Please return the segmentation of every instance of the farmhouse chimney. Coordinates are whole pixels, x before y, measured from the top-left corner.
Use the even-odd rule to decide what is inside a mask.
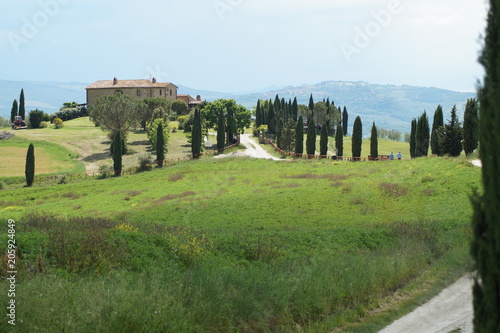
[[[118,82],[118,80],[115,76],[113,80],[113,85],[116,85]]]
[[[156,83],[157,82],[155,77],[152,78],[152,83]]]
[[[196,96],[196,101],[201,101],[201,96],[199,95]]]

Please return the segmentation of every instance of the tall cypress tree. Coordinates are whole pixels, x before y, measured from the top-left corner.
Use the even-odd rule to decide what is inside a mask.
[[[438,105],[438,106],[434,114],[434,116],[431,135],[431,153],[435,155],[442,156],[442,154],[440,150],[440,146],[438,133],[441,127],[445,126],[444,125],[443,110],[441,105]]]
[[[20,94],[19,109],[19,116],[21,116],[24,121],[25,119],[25,105],[24,90],[22,89]]]
[[[445,155],[449,155],[453,157],[457,157],[461,154],[462,148],[462,142],[463,134],[461,124],[457,115],[457,109],[454,105],[451,112],[451,118],[448,124],[446,124],[440,133],[440,148],[441,152]]]
[[[14,100],[12,105],[11,112],[11,123],[13,123],[15,119],[15,115],[16,117],[18,114],[18,104],[17,100]]]
[[[348,114],[346,106],[345,105],[343,109],[342,120],[342,125],[344,137],[348,135]]]
[[[372,158],[377,158],[379,154],[378,151],[378,137],[377,128],[374,121],[371,131],[370,150],[370,154]]]
[[[299,115],[299,118],[297,122],[295,133],[295,153],[298,154],[303,154],[304,144],[304,133],[303,117]]]
[[[425,111],[421,116],[417,122],[416,135],[416,139],[415,156],[418,157],[428,156],[430,133],[428,118]]]
[[[482,172],[483,190],[481,195],[476,193],[472,200],[474,209],[473,220],[473,230],[472,253],[475,260],[477,274],[473,288],[474,328],[475,333],[490,332],[500,332],[500,204],[500,176],[500,154],[497,146],[500,141],[500,81],[500,10],[500,0],[490,0],[490,6],[484,46],[480,59],[485,71],[485,76],[483,84],[479,91],[480,109],[480,154],[482,162]]]
[[[192,141],[192,150],[193,158],[200,158],[202,139],[202,128],[200,111],[196,108],[194,115],[193,127],[192,134],[191,143]]]
[[[256,122],[255,127],[257,128],[261,126],[263,122],[262,121],[263,117],[262,116],[262,111],[261,109],[260,98],[257,103],[256,110]]]
[[[463,132],[463,147],[465,152],[467,156],[473,153],[478,146],[479,140],[479,125],[478,104],[477,99],[469,99],[467,102],[464,115]]]
[[[218,119],[217,130],[217,149],[219,153],[224,151],[225,143],[225,125],[226,125],[223,111],[221,110],[219,113]]]
[[[309,122],[307,131],[306,146],[306,153],[309,155],[313,155],[315,154],[316,144],[316,128],[314,119],[310,119]]]
[[[273,103],[270,103],[269,107],[268,118],[268,134],[276,134],[276,122],[277,122],[275,110]]]
[[[410,149],[410,156],[411,158],[415,158],[416,156],[416,147],[417,145],[416,140],[417,124],[417,120],[414,118],[411,123],[410,142],[409,141]]]
[[[32,186],[34,180],[35,168],[35,162],[34,145],[30,144],[27,151],[25,169],[25,174],[27,186],[30,187]]]
[[[337,150],[337,157],[339,157],[343,156],[343,138],[344,134],[343,129],[341,124],[338,124],[337,127],[336,135],[335,136],[335,146]]]
[[[298,104],[297,99],[295,96],[292,104],[292,118],[295,120],[297,120],[298,114]]]
[[[357,158],[361,157],[362,145],[362,124],[361,117],[357,116],[354,123],[352,137],[352,154],[353,158]]]
[[[314,106],[315,106],[313,98],[312,93],[311,93],[309,101],[309,105],[308,106],[310,111],[313,112],[314,110]]]
[[[326,122],[325,122],[322,127],[320,137],[320,155],[326,157],[328,150],[328,127]]]
[[[121,131],[117,130],[116,133],[112,143],[112,149],[113,167],[115,174],[115,176],[120,176],[122,171],[122,157],[123,153],[122,146],[122,138]]]
[[[164,165],[165,155],[165,142],[163,126],[161,122],[158,125],[156,133],[156,151],[158,164],[159,166],[163,166]]]

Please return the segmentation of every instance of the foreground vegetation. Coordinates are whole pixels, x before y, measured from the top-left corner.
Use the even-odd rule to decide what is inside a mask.
[[[116,179],[0,191],[0,219],[16,219],[18,248],[17,330],[22,332],[55,331],[88,332],[254,332],[327,331],[348,326],[369,314],[397,290],[416,295],[424,280],[432,285],[469,269],[469,246],[471,210],[468,197],[473,187],[480,187],[479,171],[467,163],[450,159],[432,158],[404,161],[355,163],[324,161],[272,161],[228,158],[223,160],[206,159],[188,162],[164,169]],[[4,231],[0,244],[0,251],[5,252],[7,241]],[[0,316],[6,317],[6,307],[1,307]],[[1,280],[0,285],[4,291],[8,282]],[[4,330],[7,324],[2,320],[0,327]],[[374,325],[380,329],[383,320]]]

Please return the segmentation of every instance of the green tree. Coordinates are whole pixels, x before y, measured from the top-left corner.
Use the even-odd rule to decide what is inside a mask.
[[[151,145],[151,149],[155,151],[157,151],[157,145],[158,129],[160,124],[162,125],[163,139],[163,143],[166,149],[167,146],[169,141],[169,122],[166,120],[161,118],[157,118],[148,126],[147,133],[148,138]]]
[[[371,157],[376,158],[377,158],[379,154],[378,151],[378,135],[377,128],[374,121],[371,131],[370,149],[370,153]]]
[[[299,116],[296,126],[295,135],[296,135],[295,142],[295,148],[294,152],[297,154],[303,154],[304,144],[304,130],[303,117]]]
[[[257,128],[261,126],[263,123],[263,111],[261,107],[261,100],[259,99],[257,103],[256,109],[256,113],[255,117],[256,117],[255,123],[255,127]]]
[[[34,180],[35,168],[35,160],[34,145],[30,144],[27,151],[25,169],[25,174],[27,186],[30,187],[32,186]]]
[[[416,156],[416,148],[417,144],[416,140],[417,124],[417,120],[414,118],[411,123],[411,129],[409,142],[410,148],[410,156],[411,158],[415,158]]]
[[[313,95],[311,93],[309,100],[309,104],[308,106],[310,111],[313,112],[314,110],[315,104],[313,99]]]
[[[314,119],[310,119],[309,122],[307,131],[306,146],[306,151],[307,155],[313,155],[315,154],[316,144],[316,128],[315,124]]]
[[[352,157],[357,158],[361,157],[362,145],[362,124],[361,117],[357,116],[354,123],[353,127],[352,142]]]
[[[291,107],[292,120],[297,120],[299,112],[299,109],[297,99],[295,96]]]
[[[112,142],[112,149],[113,167],[115,175],[116,176],[120,176],[122,171],[122,157],[123,153],[122,146],[122,141],[121,132],[117,130],[114,138]]]
[[[492,332],[500,332],[500,192],[500,154],[497,146],[500,141],[500,81],[500,0],[490,0],[490,6],[484,44],[480,60],[485,70],[485,75],[482,86],[479,90],[480,120],[480,154],[482,162],[482,175],[483,187],[482,194],[476,193],[472,200],[474,209],[473,220],[473,229],[472,254],[475,260],[477,274],[473,288],[474,328],[475,333]]]
[[[203,108],[200,118],[204,118],[207,128],[212,128],[216,127],[219,120],[219,113],[223,112],[226,122],[226,142],[235,142],[237,134],[244,133],[245,128],[249,127],[252,123],[251,118],[251,112],[243,106],[236,103],[236,101],[232,99],[220,99],[206,104]]]
[[[343,111],[342,117],[342,121],[343,135],[346,136],[348,135],[348,114],[346,106],[344,106]]]
[[[320,155],[326,157],[328,150],[328,127],[326,121],[321,128],[320,141]]]
[[[441,105],[438,105],[438,106],[434,114],[434,116],[431,135],[431,153],[435,155],[442,156],[442,154],[440,150],[440,146],[438,134],[439,129],[444,126],[443,110]]]
[[[226,123],[225,119],[224,114],[221,110],[219,113],[217,128],[217,149],[219,152],[223,152],[225,145],[225,129]]]
[[[34,129],[39,128],[41,123],[43,119],[45,114],[43,111],[37,109],[35,110],[30,111],[29,115],[29,119],[30,127]]]
[[[119,93],[114,93],[116,94],[99,97],[94,104],[89,108],[90,117],[95,123],[100,125],[102,129],[109,132],[109,138],[113,140],[117,131],[120,131],[123,142],[126,142],[127,135],[130,129],[138,125],[139,121],[139,115],[146,109],[146,104],[141,100],[133,100],[130,96]]]
[[[295,147],[295,141],[296,137],[295,133],[296,127],[296,122],[291,118],[289,118],[282,128],[280,139],[280,148],[283,150],[287,152],[291,152]]]
[[[465,152],[467,156],[473,153],[475,149],[477,149],[479,141],[479,107],[477,99],[469,99],[467,102],[464,114],[463,133],[463,147]]]
[[[164,131],[162,122],[159,122],[157,126],[156,135],[156,147],[157,162],[159,166],[163,166],[164,165],[165,157],[165,142]]]
[[[180,115],[186,114],[188,110],[188,106],[185,101],[179,100],[177,100],[171,103],[171,109],[175,114]]]
[[[26,115],[25,108],[25,103],[24,90],[22,89],[20,94],[19,109],[19,115],[23,118],[21,119],[25,119]]]
[[[192,150],[193,158],[199,158],[201,153],[202,139],[202,121],[200,113],[200,110],[196,109],[194,115],[194,120],[192,134]]]
[[[142,100],[145,105],[138,114],[138,117],[143,130],[147,130],[147,129],[155,119],[163,119],[166,121],[168,120],[169,112],[171,106],[170,102],[162,98],[153,97],[151,98],[146,98]]]
[[[425,111],[418,120],[417,122],[416,135],[416,139],[415,156],[418,157],[428,156],[429,143],[430,137],[430,132],[428,118]]]
[[[451,118],[447,124],[438,131],[438,135],[440,143],[440,150],[443,155],[448,155],[453,157],[457,157],[461,154],[462,148],[462,143],[463,135],[462,128],[457,115],[457,109],[455,105],[451,112]]]
[[[17,100],[14,100],[12,106],[11,111],[11,115],[10,120],[11,118],[11,123],[13,123],[15,119],[15,118],[18,114],[18,104]]]
[[[343,142],[344,132],[341,124],[339,123],[337,127],[336,133],[335,136],[335,145],[337,152],[337,157],[339,157],[343,156]]]

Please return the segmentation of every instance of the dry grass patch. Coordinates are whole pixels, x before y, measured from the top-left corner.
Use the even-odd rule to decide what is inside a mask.
[[[186,191],[186,192],[174,194],[169,194],[161,198],[154,201],[153,202],[155,207],[158,206],[160,206],[167,201],[196,195],[196,192],[190,191]]]
[[[402,185],[398,184],[390,183],[381,183],[379,186],[382,192],[389,196],[398,197],[404,196],[408,194],[408,189]]]

